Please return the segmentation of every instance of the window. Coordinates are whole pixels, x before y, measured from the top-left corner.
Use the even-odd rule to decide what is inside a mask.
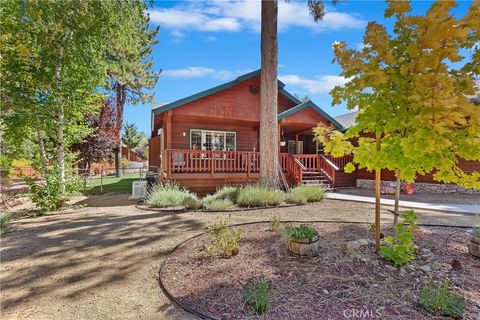
[[[288,140],[288,153],[292,154],[296,154],[297,152],[295,144],[295,140]],[[299,154],[303,154],[303,141],[301,140],[298,141],[299,147]]]
[[[190,132],[190,150],[213,150],[232,151],[236,151],[236,132],[225,131],[192,129]]]

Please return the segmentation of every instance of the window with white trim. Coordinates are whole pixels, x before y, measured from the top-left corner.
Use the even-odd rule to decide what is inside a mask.
[[[236,132],[230,131],[207,130],[195,129],[190,129],[190,150],[209,150],[232,151],[236,151]]]

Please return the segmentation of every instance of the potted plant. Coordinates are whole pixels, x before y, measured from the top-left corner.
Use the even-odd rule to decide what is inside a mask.
[[[301,256],[316,256],[318,253],[318,244],[319,238],[318,233],[316,229],[310,226],[306,225],[294,226],[290,225],[285,228],[283,232],[286,239],[287,239],[288,249],[291,253]]]
[[[468,245],[468,249],[470,254],[476,257],[479,257],[480,259],[480,227],[474,227],[473,230],[473,235]]]

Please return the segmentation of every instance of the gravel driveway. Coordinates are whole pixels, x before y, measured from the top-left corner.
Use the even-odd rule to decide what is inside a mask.
[[[158,284],[159,265],[171,249],[181,240],[200,232],[205,222],[213,221],[215,217],[226,213],[217,214],[196,212],[182,213],[146,211],[138,209],[124,195],[98,196],[78,200],[78,204],[85,207],[65,211],[61,214],[15,221],[11,225],[11,234],[1,239],[1,319],[190,319],[191,317],[173,304],[164,296]],[[297,207],[237,212],[232,214],[232,223],[267,220],[273,215],[280,215],[283,220],[326,220],[373,221],[373,204],[328,200],[322,203]],[[475,217],[471,216],[430,212],[421,212],[423,222],[448,224],[473,225]],[[382,220],[385,224],[391,221],[391,214],[384,210]]]

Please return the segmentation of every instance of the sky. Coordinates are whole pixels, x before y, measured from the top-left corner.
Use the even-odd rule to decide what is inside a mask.
[[[156,1],[149,10],[152,27],[160,26],[159,43],[153,47],[154,69],[162,71],[153,93],[153,103],[169,103],[234,79],[238,76],[260,67],[260,1],[255,0],[239,1],[222,1]],[[279,79],[286,84],[285,89],[302,97],[306,95],[329,114],[335,116],[349,112],[344,106],[331,106],[331,98],[329,92],[334,86],[343,84],[346,80],[339,75],[341,70],[338,64],[332,63],[333,57],[332,44],[336,41],[345,41],[350,48],[361,48],[365,27],[369,21],[377,21],[391,30],[393,21],[382,16],[387,4],[383,1],[340,1],[335,6],[326,0],[327,8],[323,21],[316,23],[308,13],[306,1],[279,1],[278,39],[279,49]],[[127,104],[125,111],[125,121],[136,124],[139,129],[150,136],[151,114],[151,104],[132,106]],[[413,14],[422,14],[431,6],[431,1],[413,1],[412,6]],[[467,11],[471,1],[463,1],[453,11],[454,15],[463,16]]]

